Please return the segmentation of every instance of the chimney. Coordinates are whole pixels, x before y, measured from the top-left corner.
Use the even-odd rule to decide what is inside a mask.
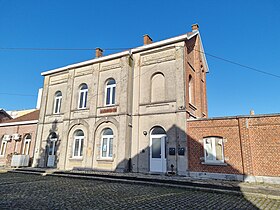
[[[96,53],[96,58],[102,57],[103,53],[103,50],[100,48],[96,48],[96,52],[95,55]]]
[[[192,31],[195,32],[193,31],[198,31],[199,27],[200,26],[196,23],[197,24],[193,24],[192,27]]]
[[[151,38],[148,34],[147,34],[143,35],[144,40],[143,38],[144,44],[145,45],[147,45],[153,43],[153,42]]]
[[[255,114],[254,110],[250,110],[250,115],[255,115]]]

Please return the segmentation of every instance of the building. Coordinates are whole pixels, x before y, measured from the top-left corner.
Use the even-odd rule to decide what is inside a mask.
[[[14,119],[7,120],[1,123],[0,124],[0,166],[31,166],[33,159],[36,132],[39,113],[39,110],[35,110],[35,111]]]
[[[12,119],[12,118],[5,110],[0,108],[0,123],[4,122],[4,121]]]
[[[122,52],[102,57],[102,49],[96,48],[96,58],[91,60],[44,72],[44,83],[36,143],[34,167],[54,167],[58,169],[88,169],[125,172],[124,171],[160,173],[171,172],[186,176],[188,171],[187,132],[186,123],[188,118],[202,118],[207,117],[206,76],[208,68],[197,24],[193,24],[191,32],[186,34],[154,43],[148,35],[144,35],[144,45]]]

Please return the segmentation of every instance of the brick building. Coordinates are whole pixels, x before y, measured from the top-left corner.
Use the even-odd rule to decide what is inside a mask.
[[[13,166],[30,166],[33,160],[34,149],[35,145],[35,140],[37,125],[38,120],[39,110],[37,110],[17,118],[8,120],[0,124],[0,166],[11,166],[12,160],[17,161],[26,162],[22,165],[17,165],[17,163]]]
[[[280,183],[280,138],[280,114],[274,114],[270,115],[256,115],[229,117],[187,120],[189,160],[189,172],[191,176],[198,177],[252,181]]]

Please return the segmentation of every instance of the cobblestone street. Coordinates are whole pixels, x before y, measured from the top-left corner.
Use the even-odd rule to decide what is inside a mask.
[[[258,197],[246,197],[234,195],[215,193],[172,188],[143,185],[108,182],[89,180],[68,178],[44,176],[14,173],[0,173],[0,209],[280,209],[280,200],[276,200]]]

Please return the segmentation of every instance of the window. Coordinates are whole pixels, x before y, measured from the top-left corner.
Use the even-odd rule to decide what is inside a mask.
[[[113,131],[109,128],[107,128],[103,130],[102,134],[102,138],[101,147],[102,145],[101,152],[102,150],[101,157],[104,158],[112,158],[113,152]]]
[[[62,94],[60,91],[57,91],[55,95],[54,102],[54,108],[53,113],[55,114],[59,114],[61,109]]]
[[[7,143],[6,139],[5,141],[4,139],[3,137],[0,150],[0,156],[4,156],[5,154]]]
[[[31,139],[31,135],[29,134],[27,134],[24,139],[23,146],[22,154],[25,155],[29,155],[29,151]]]
[[[78,108],[79,109],[84,109],[86,108],[87,98],[88,90],[88,86],[86,84],[82,84],[80,87],[79,95]]]
[[[193,80],[191,75],[189,75],[188,91],[189,95],[189,103],[194,103],[194,96],[193,89],[194,91],[193,86]]]
[[[205,163],[224,163],[224,158],[223,143],[223,139],[219,137],[208,137],[203,139],[204,147],[204,157]]]
[[[83,155],[83,148],[84,138],[84,134],[82,130],[78,130],[76,131],[75,131],[74,135],[73,152],[73,157],[82,157]]]
[[[113,105],[115,104],[116,88],[116,83],[114,79],[109,79],[106,84],[105,95],[105,105],[108,106]]]
[[[165,78],[163,74],[159,73],[156,73],[151,79],[151,102],[161,102],[165,100]]]

